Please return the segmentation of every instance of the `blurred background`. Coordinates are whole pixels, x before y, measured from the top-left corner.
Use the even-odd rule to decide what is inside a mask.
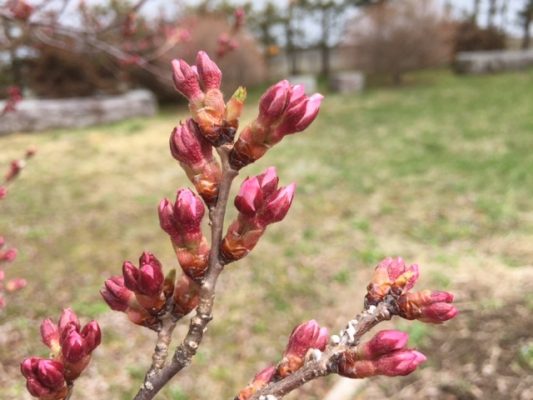
[[[0,0],[0,159],[2,172],[31,146],[37,151],[0,205],[0,233],[20,254],[5,270],[6,276],[25,278],[29,285],[19,292],[5,294],[5,307],[0,310],[0,400],[29,399],[18,365],[26,355],[47,355],[39,337],[40,320],[58,317],[63,307],[71,306],[86,321],[95,317],[103,327],[103,340],[87,372],[76,382],[75,398],[131,399],[148,368],[155,338],[150,331],[131,325],[123,314],[111,312],[97,293],[107,277],[119,274],[123,260],[135,260],[144,249],[156,253],[168,270],[177,265],[166,234],[160,230],[156,211],[160,198],[173,197],[177,188],[191,185],[168,151],[168,137],[173,127],[187,116],[187,104],[173,88],[169,61],[180,57],[193,64],[197,50],[206,50],[223,69],[226,99],[241,84],[249,89],[242,126],[257,116],[257,101],[266,88],[281,78],[305,85],[308,93],[319,91],[326,96],[319,117],[305,133],[289,137],[241,175],[253,175],[274,164],[283,183],[299,183],[294,205],[284,221],[271,227],[248,258],[227,268],[220,281],[214,319],[194,363],[168,386],[157,398],[179,400],[232,398],[263,366],[279,359],[293,326],[312,317],[336,332],[361,309],[366,284],[375,265],[385,256],[399,256],[422,267],[421,288],[439,288],[456,293],[461,314],[441,328],[394,320],[389,325],[410,332],[410,344],[429,356],[424,368],[407,377],[345,382],[334,376],[312,383],[288,399],[533,399],[533,47],[532,38],[533,0],[362,0],[238,1]],[[175,338],[183,336],[187,323],[178,327]],[[332,394],[331,390],[342,386],[346,395]]]

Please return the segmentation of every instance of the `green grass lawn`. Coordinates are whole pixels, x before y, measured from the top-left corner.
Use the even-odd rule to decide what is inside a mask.
[[[305,133],[289,137],[242,175],[252,175],[274,164],[283,184],[296,180],[298,187],[295,202],[285,222],[270,227],[260,244],[246,260],[229,267],[222,277],[214,318],[203,346],[189,371],[173,381],[160,399],[229,399],[260,367],[277,359],[294,324],[313,317],[337,330],[360,309],[365,282],[376,262],[386,255],[398,255],[422,265],[423,284],[456,289],[467,305],[472,299],[464,285],[487,285],[491,294],[477,299],[481,303],[507,294],[514,286],[506,280],[506,270],[531,267],[533,230],[533,72],[477,77],[457,77],[441,70],[416,75],[416,84],[401,88],[371,89],[361,96],[327,95],[317,122]],[[184,110],[166,111],[159,116],[86,129],[12,135],[0,138],[0,166],[21,155],[30,144],[39,150],[1,205],[0,232],[20,250],[20,257],[7,272],[28,278],[29,288],[8,298],[8,306],[0,316],[0,362],[4,366],[0,381],[6,399],[21,399],[24,382],[18,374],[18,363],[25,355],[46,353],[38,338],[38,323],[45,316],[57,317],[62,307],[69,305],[84,316],[101,319],[105,337],[88,373],[80,380],[75,398],[129,399],[135,391],[150,360],[153,335],[127,323],[122,315],[109,311],[97,292],[106,278],[119,273],[123,259],[136,260],[143,249],[155,252],[169,268],[176,263],[166,235],[159,229],[156,209],[160,198],[172,196],[177,188],[190,185],[168,152],[168,136],[173,126],[186,115]],[[323,385],[317,385],[303,396],[310,399],[322,398]],[[432,331],[415,328],[415,336],[421,341]],[[246,107],[246,119],[254,117],[255,103]]]

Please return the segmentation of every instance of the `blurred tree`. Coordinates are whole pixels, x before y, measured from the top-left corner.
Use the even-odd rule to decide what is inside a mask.
[[[526,0],[525,4],[523,9],[519,11],[519,16],[523,29],[522,49],[528,49],[530,45],[530,39],[531,35],[530,32],[531,24],[533,20],[533,0]]]
[[[325,77],[329,76],[331,67],[330,62],[330,51],[334,43],[334,37],[343,30],[343,26],[342,19],[347,16],[347,12],[350,8],[386,2],[388,0],[294,0],[290,2],[301,9],[314,14],[318,19],[320,30],[320,37],[318,41],[318,46],[321,53],[321,74]]]

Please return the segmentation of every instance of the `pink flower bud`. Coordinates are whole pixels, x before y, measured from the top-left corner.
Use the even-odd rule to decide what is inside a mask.
[[[27,286],[27,282],[25,279],[21,278],[15,278],[7,282],[5,287],[7,292],[14,292],[22,289]]]
[[[18,254],[18,252],[16,248],[11,248],[4,251],[0,251],[0,262],[13,262],[16,258]]]
[[[83,339],[80,334],[78,329],[75,324],[72,322],[65,326],[61,334],[60,340],[60,344],[63,357],[64,361],[71,363],[76,363],[78,362],[87,355],[86,353]]]
[[[205,208],[200,198],[194,194],[190,189],[182,189],[178,191],[174,208],[174,214],[177,222],[185,232],[196,232],[200,231],[200,225],[205,212]]]
[[[204,96],[200,86],[197,73],[183,60],[172,60],[173,78],[176,89],[190,101],[195,101],[199,100]]]
[[[415,350],[404,349],[383,356],[376,360],[376,370],[377,374],[393,377],[394,376],[403,376],[411,373],[421,364],[426,361],[426,357],[421,353]]]
[[[200,172],[203,163],[213,161],[212,146],[200,133],[196,124],[192,119],[188,119],[185,124],[182,123],[173,130],[170,139],[170,148],[173,157],[181,163],[185,167],[189,167],[192,171],[196,173]]]
[[[281,221],[286,215],[292,203],[294,196],[295,188],[296,186],[294,182],[286,187],[282,188],[274,195],[269,198],[264,210],[261,214],[261,221],[266,224],[270,224]]]
[[[119,311],[126,311],[128,307],[130,302],[134,297],[134,293],[126,288],[124,284],[124,278],[120,276],[115,276],[110,278],[105,281],[105,287],[100,292],[103,298],[112,310]]]
[[[59,342],[59,331],[57,325],[53,323],[50,319],[45,319],[41,324],[40,329],[41,337],[43,342],[47,347],[52,348],[57,346]]]
[[[257,117],[266,123],[274,121],[281,117],[287,106],[291,88],[290,83],[286,80],[282,80],[269,88],[262,96],[259,103],[259,117]]]
[[[314,348],[323,351],[325,348],[329,339],[329,336],[327,328],[321,328],[319,324],[314,320],[309,321],[301,324],[294,329],[290,336],[288,345],[284,353],[285,356],[294,356],[304,358],[308,350]]]
[[[4,199],[7,196],[8,190],[6,187],[2,186],[0,186],[0,200]]]
[[[85,351],[88,355],[101,343],[101,331],[99,325],[96,321],[92,321],[85,325],[81,332],[81,335],[84,340],[84,345]]]
[[[363,359],[375,359],[383,355],[402,349],[406,346],[408,339],[407,333],[394,330],[384,330],[377,333],[370,341],[358,346],[358,352]]]
[[[54,360],[44,359],[37,357],[32,357],[24,360],[21,364],[21,371],[23,375],[27,380],[27,389],[33,396],[37,397],[50,396],[45,399],[60,399],[60,395],[66,392],[65,380],[63,375],[64,371],[63,365],[59,362]],[[57,395],[57,397],[53,396],[51,395]]]
[[[168,199],[164,198],[160,203],[158,209],[160,224],[161,228],[170,236],[173,241],[180,241],[181,231],[180,233],[179,227],[175,226],[174,209],[172,203]]]
[[[16,178],[20,173],[20,171],[24,168],[26,164],[24,160],[14,160],[10,163],[10,167],[8,171],[5,176],[5,180],[9,182]]]
[[[251,177],[244,180],[241,186],[238,194],[235,199],[234,203],[237,209],[242,213],[246,215],[252,216],[256,214],[257,210],[263,205],[263,197],[261,188],[259,180],[255,177]]]
[[[451,304],[454,298],[452,293],[441,291],[437,291],[425,290],[417,293],[406,293],[400,296],[398,301],[399,311],[399,315],[410,320],[417,319],[423,322],[430,323],[439,324],[453,318],[458,314],[458,310]]]
[[[202,51],[198,51],[196,59],[196,63],[200,80],[203,84],[205,90],[215,89],[219,89],[221,84],[222,73],[216,63],[212,61],[209,57],[206,52]]]
[[[131,263],[127,260],[123,265],[124,285],[130,290],[137,293],[149,296],[156,296],[160,294],[163,288],[164,275],[162,271],[162,267],[160,262],[152,253],[144,252],[139,259],[139,270]]]
[[[64,330],[67,326],[68,325],[72,323],[75,328],[78,329],[80,328],[80,324],[79,320],[77,316],[71,308],[68,308],[64,309],[60,317],[58,324],[59,331],[60,335],[62,335]]]
[[[286,113],[281,124],[276,130],[274,137],[276,138],[302,131],[308,127],[314,120],[318,114],[323,97],[321,94],[313,94],[310,98],[300,97],[300,93],[296,93],[299,95],[291,99]]]

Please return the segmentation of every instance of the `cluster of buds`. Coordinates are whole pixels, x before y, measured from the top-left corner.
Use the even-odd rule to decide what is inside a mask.
[[[378,375],[382,375],[391,377],[410,374],[422,363],[426,361],[426,357],[421,353],[415,350],[406,348],[408,337],[406,333],[393,330],[385,330],[377,333],[371,340],[356,347],[343,352],[338,364],[338,371],[339,375],[351,378],[365,378]]]
[[[259,114],[255,120],[244,129],[237,140],[230,156],[230,161],[234,169],[239,169],[257,160],[264,155],[269,148],[282,140],[284,136],[302,131],[308,127],[315,119],[319,111],[323,96],[319,94],[314,94],[310,97],[305,94],[305,88],[301,85],[291,85],[288,81],[283,80],[269,88],[265,94],[261,97],[259,107]]]
[[[17,278],[11,279],[4,283],[5,279],[5,271],[2,264],[8,263],[14,261],[17,255],[17,250],[14,248],[10,248],[3,250],[3,248],[5,245],[5,239],[0,235],[0,309],[5,308],[5,302],[4,291],[9,293],[17,291],[23,288],[27,285],[27,281],[22,278]]]
[[[282,220],[286,215],[292,203],[295,187],[294,183],[287,186],[278,188],[279,179],[274,167],[270,167],[263,173],[257,176],[247,178],[242,184],[234,203],[239,213],[235,221],[230,225],[221,245],[221,255],[227,263],[243,258],[254,248],[268,225]]]
[[[213,155],[213,147],[202,135],[198,126],[192,119],[188,119],[185,124],[181,124],[173,130],[170,139],[170,147],[172,156],[178,161],[197,190],[207,204],[212,205],[216,203],[221,175],[220,165]]]
[[[395,300],[398,310],[398,315],[409,320],[417,319],[423,322],[438,324],[453,318],[457,315],[458,311],[452,303],[454,298],[453,294],[447,292],[426,290],[419,292],[408,292],[412,289],[419,277],[419,270],[416,264],[408,267],[402,258],[387,258],[378,264],[374,272],[371,282],[368,286],[365,301],[367,305],[375,305],[382,301],[388,296],[392,296]]]
[[[64,400],[68,394],[68,389],[88,365],[90,361],[92,353],[101,341],[101,332],[97,321],[91,321],[82,328],[76,315],[71,309],[65,309],[56,325],[49,318],[43,321],[40,328],[42,341],[50,350],[50,358],[30,357],[21,362],[21,371],[27,382],[27,388],[32,396],[45,400]]]
[[[205,52],[201,51],[197,54],[195,66],[190,66],[185,60],[172,60],[173,78],[176,89],[188,99],[193,120],[198,124],[200,132],[207,141],[216,146],[232,141],[238,127],[237,123],[247,92],[242,88],[238,88],[226,106],[220,87],[222,76],[220,69],[209,57]]]
[[[139,260],[139,267],[128,261],[124,262],[122,270],[124,276],[115,276],[106,280],[103,288],[100,292],[103,298],[112,310],[124,312],[133,323],[156,330],[159,328],[159,317],[166,309],[169,299],[173,298],[173,314],[177,316],[183,316],[196,307],[195,299],[197,299],[198,285],[185,275],[176,284],[175,269],[171,270],[165,278],[161,262],[151,253],[144,251]]]

